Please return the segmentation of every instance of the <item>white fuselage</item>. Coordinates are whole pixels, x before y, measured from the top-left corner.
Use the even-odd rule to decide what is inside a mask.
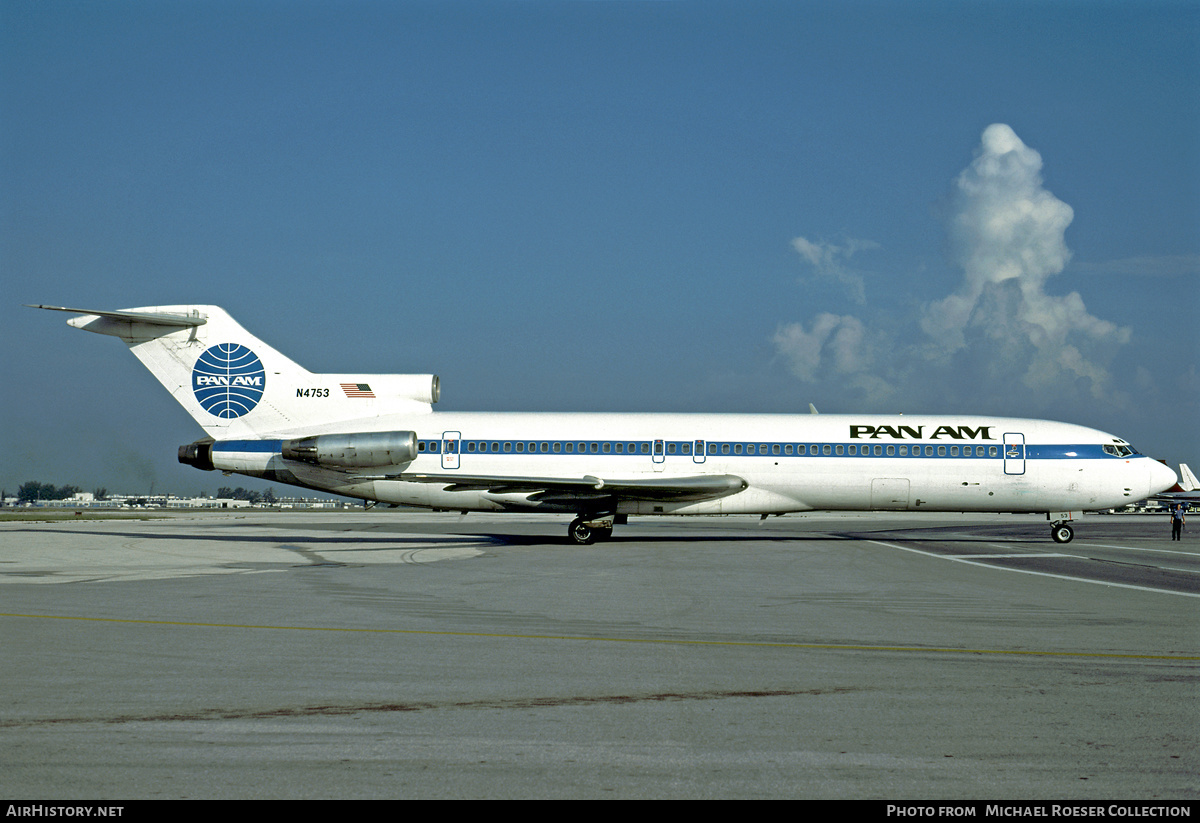
[[[421,450],[414,461],[394,471],[446,477],[437,483],[384,479],[377,473],[339,471],[283,459],[278,441],[218,441],[213,450],[214,467],[381,502],[469,511],[529,510],[574,511],[582,506],[527,493],[499,493],[483,488],[453,489],[454,476],[632,479],[732,475],[743,479],[747,487],[722,497],[697,501],[619,500],[615,514],[771,514],[817,510],[885,510],[1065,512],[1114,507],[1147,497],[1174,482],[1174,474],[1164,466],[1129,449],[1123,440],[1083,426],[1038,420],[968,416],[513,413],[443,413],[390,415],[327,428],[331,431],[415,430]]]

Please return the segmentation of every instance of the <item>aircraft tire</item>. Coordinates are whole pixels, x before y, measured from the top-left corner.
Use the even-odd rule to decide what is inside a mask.
[[[571,541],[578,545],[589,545],[595,542],[599,531],[585,524],[580,518],[571,523],[568,529],[568,536]]]
[[[1060,524],[1052,527],[1052,537],[1055,542],[1060,543],[1069,543],[1073,538],[1073,530],[1071,526],[1064,524]]]

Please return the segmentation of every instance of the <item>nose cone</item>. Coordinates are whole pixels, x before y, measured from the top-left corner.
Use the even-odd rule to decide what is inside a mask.
[[[1177,477],[1175,472],[1167,466],[1154,460],[1150,460],[1150,471],[1149,494],[1152,495],[1165,491],[1175,485],[1177,481]]]

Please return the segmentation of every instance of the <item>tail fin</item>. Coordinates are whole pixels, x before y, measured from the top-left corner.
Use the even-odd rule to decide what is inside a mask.
[[[1183,491],[1194,491],[1200,488],[1200,482],[1198,482],[1196,477],[1186,464],[1180,464],[1180,480],[1179,485]]]
[[[33,307],[81,314],[67,321],[72,327],[120,338],[210,436],[216,439],[255,438],[276,435],[336,431],[346,427],[342,424],[397,413],[428,413],[438,398],[438,378],[434,375],[322,375],[309,372],[250,333],[219,307],[196,305],[164,306],[102,311],[39,305]]]

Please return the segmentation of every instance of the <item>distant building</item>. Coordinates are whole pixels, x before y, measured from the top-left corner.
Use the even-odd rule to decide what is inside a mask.
[[[97,508],[110,509],[133,508],[200,509],[234,509],[251,508],[276,509],[323,509],[328,510],[357,507],[358,501],[331,498],[277,498],[274,503],[252,503],[248,500],[229,498],[197,497],[180,497],[170,494],[154,494],[138,495],[112,494],[99,501],[93,493],[79,492],[66,499],[19,502],[15,496],[5,494],[0,505],[31,507],[60,508]]]

